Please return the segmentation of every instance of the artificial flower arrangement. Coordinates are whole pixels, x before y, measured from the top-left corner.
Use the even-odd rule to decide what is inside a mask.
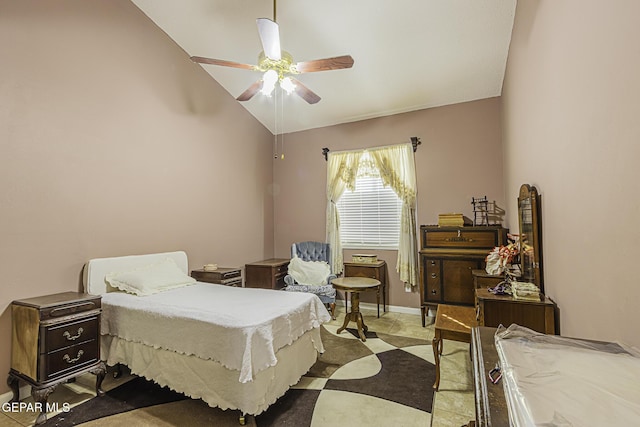
[[[508,272],[511,265],[517,258],[520,253],[519,240],[519,235],[511,234],[507,234],[508,244],[495,247],[487,256],[485,260],[486,262],[486,273],[493,275],[499,275],[505,272]]]

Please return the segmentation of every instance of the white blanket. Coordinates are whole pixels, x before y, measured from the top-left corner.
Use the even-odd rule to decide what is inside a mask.
[[[279,349],[292,343],[306,332],[330,320],[330,316],[319,298],[313,294],[292,292],[280,292],[272,290],[239,288],[220,285],[199,283],[194,285],[143,297],[117,292],[104,294],[102,298],[103,312],[101,334],[117,336],[126,340],[215,361],[230,369],[239,371],[239,382],[250,382],[255,374],[277,363],[275,354]],[[324,352],[321,341],[317,339],[314,343],[317,351]]]
[[[321,261],[304,261],[298,257],[291,258],[288,268],[288,273],[300,284],[318,286],[327,285],[327,279],[330,274],[330,267],[328,263]]]

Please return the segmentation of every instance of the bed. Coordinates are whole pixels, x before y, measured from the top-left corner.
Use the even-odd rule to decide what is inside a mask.
[[[251,289],[196,282],[149,294],[141,291],[142,296],[111,286],[117,278],[126,282],[132,275],[137,279],[150,277],[147,270],[162,271],[157,265],[180,269],[169,273],[188,278],[188,262],[186,252],[178,252],[94,259],[86,263],[83,280],[86,293],[102,296],[101,357],[108,365],[125,364],[135,374],[194,398],[202,399],[212,407],[239,410],[244,414],[258,415],[269,407],[305,374],[324,350],[320,336],[320,325],[330,320],[330,315],[320,300],[313,294],[280,292],[266,289]]]
[[[560,426],[621,426],[636,425],[640,415],[640,355],[635,348],[616,343],[577,339],[539,333],[517,325],[512,325],[508,328],[497,328],[477,327],[472,330],[472,351],[476,407],[476,420],[469,425],[494,427],[547,425]],[[501,368],[500,372],[492,371],[497,365]],[[500,381],[495,381],[501,373]]]

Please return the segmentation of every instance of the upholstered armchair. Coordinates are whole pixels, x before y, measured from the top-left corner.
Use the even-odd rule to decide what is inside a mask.
[[[337,277],[331,270],[330,263],[330,245],[326,243],[307,241],[305,242],[293,243],[291,249],[291,258],[298,258],[303,261],[307,262],[312,261],[320,261],[328,264],[328,269],[325,271],[329,274],[319,284],[299,283],[291,274],[292,264],[289,265],[289,274],[285,276],[284,280],[286,284],[284,290],[292,292],[307,292],[316,294],[325,305],[328,305],[332,318],[335,318],[335,309],[336,291],[331,284],[331,281]]]

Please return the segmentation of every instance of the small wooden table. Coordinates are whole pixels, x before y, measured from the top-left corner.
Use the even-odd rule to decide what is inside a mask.
[[[440,359],[443,349],[443,340],[447,339],[462,342],[471,343],[471,332],[472,328],[477,326],[476,314],[474,307],[462,306],[458,306],[439,304],[437,310],[434,328],[435,330],[435,335],[432,342],[436,371],[436,379],[433,388],[437,391],[439,387],[440,377]]]
[[[378,288],[381,284],[379,280],[362,277],[345,277],[333,279],[331,283],[335,289],[350,292],[351,296],[351,311],[345,314],[345,319],[343,324],[337,331],[338,334],[342,332],[346,328],[350,321],[355,321],[357,325],[357,329],[360,337],[363,342],[367,340],[364,333],[368,331],[368,327],[364,324],[363,317],[359,309],[359,296],[360,292],[370,290],[373,288]]]
[[[378,260],[378,261],[370,263],[344,262],[344,277],[366,277],[378,280],[382,283],[376,289],[377,310],[378,310],[377,316],[380,317],[380,294],[382,290],[383,307],[383,311],[386,312],[386,306],[387,302],[386,300],[387,268],[385,260]]]

